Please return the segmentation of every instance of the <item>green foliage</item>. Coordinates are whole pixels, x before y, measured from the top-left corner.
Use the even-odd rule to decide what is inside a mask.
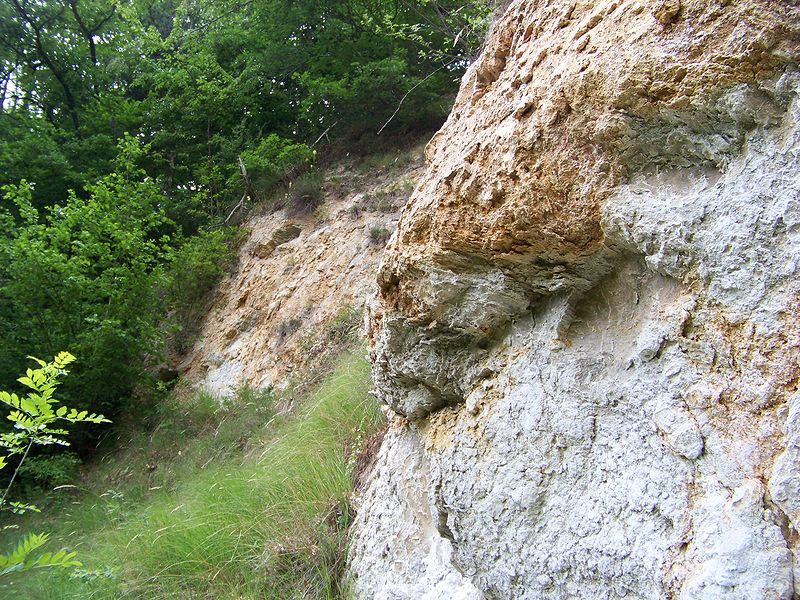
[[[25,375],[16,380],[30,390],[26,396],[21,397],[14,393],[0,391],[0,401],[13,409],[6,418],[14,424],[14,432],[0,434],[0,446],[8,455],[23,454],[32,444],[45,445],[57,444],[63,446],[70,445],[64,437],[67,433],[63,428],[51,426],[58,421],[100,423],[109,422],[104,416],[63,406],[54,407],[61,402],[53,397],[59,383],[58,377],[66,372],[66,366],[75,361],[74,356],[66,352],[61,352],[50,363],[31,357],[41,368],[27,370]]]
[[[308,168],[314,158],[315,153],[305,144],[297,144],[272,133],[263,139],[252,149],[244,151],[241,156],[257,192],[269,192],[280,182]]]
[[[237,236],[236,230],[232,228],[220,228],[212,230],[202,230],[168,253],[164,292],[165,307],[171,312],[170,320],[174,330],[170,339],[173,349],[180,352],[188,348],[193,341],[206,306],[208,295],[234,258],[234,246]]]
[[[84,357],[77,379],[66,383],[62,394],[80,410],[92,406],[112,416],[119,414],[137,386],[142,390],[149,384],[144,366],[148,356],[158,356],[164,340],[167,311],[171,311],[178,330],[179,347],[193,335],[190,324],[198,322],[204,296],[223,273],[233,254],[231,245],[235,237],[232,229],[201,231],[187,238],[165,213],[166,199],[155,182],[137,165],[148,149],[128,135],[121,139],[113,173],[86,187],[88,198],[70,194],[65,204],[38,208],[33,204],[31,187],[25,183],[4,187],[5,205],[0,208],[0,333],[6,343],[0,349],[0,377],[10,379],[22,368],[18,358],[21,347],[34,354],[50,354],[65,346]],[[86,447],[90,433],[85,429],[76,431],[74,439],[79,449]]]
[[[179,247],[170,251],[167,258],[168,263],[166,292],[168,305],[172,308],[183,308],[194,305],[201,301],[217,281],[225,272],[225,265],[234,258],[234,253],[231,245],[235,235],[234,228],[221,228],[207,231],[202,231],[188,239]]]
[[[65,386],[65,395],[80,408],[92,406],[114,414],[141,378],[143,354],[157,348],[160,334],[157,325],[159,301],[155,287],[163,278],[163,265],[172,248],[173,223],[159,210],[164,198],[153,181],[145,177],[134,161],[143,151],[134,139],[123,138],[115,171],[87,188],[91,195],[85,199],[72,194],[64,205],[55,205],[40,212],[31,203],[31,190],[27,185],[5,186],[6,210],[13,204],[17,218],[10,212],[0,213],[4,236],[0,238],[0,328],[7,343],[0,351],[0,376],[8,378],[21,367],[15,357],[20,347],[37,354],[52,353],[65,346],[84,357],[79,381]]]
[[[53,199],[66,197],[69,187],[78,187],[81,183],[81,175],[71,164],[63,146],[64,136],[51,124],[28,115],[21,114],[0,119],[0,185],[18,184],[22,179],[31,182],[32,203],[41,209]]]
[[[342,76],[305,74],[298,79],[307,94],[301,105],[301,117],[308,126],[313,128],[316,123],[336,123],[355,137],[371,130],[377,133],[400,106],[400,101],[409,93],[402,106],[402,112],[398,113],[391,122],[393,129],[415,128],[421,130],[440,122],[449,108],[449,103],[439,101],[450,77],[445,73],[428,78],[427,87],[421,87],[423,78],[431,74],[416,74],[413,66],[400,52],[398,55],[379,59],[362,65],[356,65]],[[416,87],[416,94],[409,94]]]
[[[32,446],[69,445],[65,438],[67,431],[53,425],[59,421],[65,421],[70,423],[85,422],[98,424],[109,422],[104,416],[61,406],[55,407],[61,402],[53,396],[59,384],[59,377],[67,373],[66,367],[74,361],[74,356],[66,352],[61,352],[50,363],[31,357],[40,367],[36,369],[27,369],[26,374],[17,380],[30,391],[23,398],[14,393],[0,391],[0,401],[12,409],[6,418],[14,424],[11,432],[0,434],[0,446],[9,457],[21,455],[16,469],[10,480],[0,501],[0,509],[20,514],[30,511],[39,511],[34,505],[8,500],[12,485]],[[0,576],[14,572],[49,567],[70,567],[81,566],[80,562],[74,560],[76,552],[59,551],[55,553],[46,552],[36,557],[31,557],[32,553],[44,545],[48,538],[48,534],[29,534],[18,541],[16,549],[7,554],[0,554]],[[8,464],[4,458],[0,458],[0,469]]]
[[[423,57],[444,63],[463,58],[471,59],[476,57],[482,46],[495,12],[500,3],[492,0],[479,0],[471,2],[440,0],[420,0],[416,2],[402,2],[408,12],[401,18],[388,14],[381,14],[379,28],[385,35],[404,40],[413,45]]]
[[[44,545],[48,540],[49,534],[29,534],[20,540],[16,548],[10,554],[0,554],[0,577],[11,573],[39,568],[48,568],[59,567],[66,568],[79,567],[83,564],[74,559],[77,553],[61,550],[54,553],[46,552],[32,559],[30,555]]]
[[[78,477],[81,461],[77,454],[70,452],[61,452],[57,454],[31,455],[19,468],[20,487],[23,491],[19,494],[24,497],[42,496],[55,487],[69,484]]]
[[[67,4],[50,0],[33,3],[2,1],[0,9],[0,186],[26,179],[35,184],[34,204],[38,207],[62,202],[70,187],[83,198],[86,185],[112,172],[119,139],[128,131],[151,144],[151,151],[141,163],[166,196],[165,213],[189,232],[219,216],[243,193],[237,158],[244,152],[261,155],[259,141],[272,135],[296,145],[308,144],[329,127],[337,138],[377,131],[397,109],[389,130],[423,129],[434,125],[447,110],[447,97],[479,46],[496,4],[492,1],[451,2],[444,0],[338,0],[334,2],[263,0],[232,5],[215,0],[200,3],[183,0],[135,1],[121,4],[112,0],[73,0]],[[268,183],[275,177],[275,162],[268,156],[262,175]]]

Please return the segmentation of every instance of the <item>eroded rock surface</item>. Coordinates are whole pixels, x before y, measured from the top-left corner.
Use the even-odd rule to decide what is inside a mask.
[[[360,172],[356,166],[345,162],[328,172],[325,184],[325,202],[317,211],[307,214],[279,212],[252,215],[243,226],[250,234],[240,250],[238,268],[218,286],[214,306],[201,325],[197,340],[179,367],[185,392],[198,387],[218,395],[228,395],[241,386],[261,387],[285,385],[295,369],[319,350],[321,331],[325,324],[348,310],[359,312],[374,288],[374,278],[384,245],[371,240],[369,233],[374,228],[390,231],[397,225],[398,213],[423,170],[422,148],[413,148],[403,155],[408,161],[401,167],[386,167],[379,171]]]
[[[582,598],[789,599],[800,592],[798,528],[800,516],[800,327],[798,323],[800,236],[800,9],[794,2],[689,0],[652,2],[619,0],[595,2],[513,2],[498,21],[482,56],[467,72],[452,115],[427,150],[430,167],[403,213],[379,272],[380,295],[371,308],[371,348],[378,391],[395,413],[370,484],[360,500],[349,567],[356,596],[363,598]]]

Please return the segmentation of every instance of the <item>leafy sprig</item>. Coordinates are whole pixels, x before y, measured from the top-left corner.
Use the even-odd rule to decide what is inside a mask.
[[[68,446],[69,442],[65,438],[69,431],[54,425],[57,421],[102,423],[111,422],[102,415],[63,406],[56,406],[61,403],[54,395],[59,383],[59,378],[69,372],[65,368],[76,359],[69,352],[61,352],[49,363],[34,357],[29,357],[40,366],[36,369],[27,369],[26,374],[17,381],[30,390],[24,397],[5,391],[0,391],[0,402],[12,409],[7,417],[15,426],[11,432],[0,434],[0,449],[5,451],[6,457],[0,455],[0,470],[7,465],[6,456],[22,455],[4,493],[0,499],[0,509],[18,514],[39,510],[34,504],[8,500],[9,493],[19,471],[33,445],[54,445]],[[81,563],[75,559],[76,553],[65,550],[32,556],[48,539],[49,535],[32,533],[24,536],[10,553],[0,555],[0,576],[30,569],[50,567],[79,567]]]

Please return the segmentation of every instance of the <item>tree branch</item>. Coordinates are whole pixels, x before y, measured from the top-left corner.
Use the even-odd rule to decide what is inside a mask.
[[[33,444],[33,438],[30,438],[28,445],[11,478],[0,501],[0,506],[4,506],[6,504],[7,496],[8,496],[12,485],[16,477],[21,466],[25,460]]]
[[[417,88],[435,74],[445,68],[453,64],[458,59],[456,58],[434,70],[423,79],[416,84],[403,96],[394,112],[375,135],[380,135],[384,129],[385,129],[398,113],[405,99]]]

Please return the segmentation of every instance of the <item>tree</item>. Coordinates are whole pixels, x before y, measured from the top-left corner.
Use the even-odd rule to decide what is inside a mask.
[[[51,354],[66,346],[83,357],[78,379],[65,387],[67,399],[80,408],[94,407],[112,416],[131,398],[134,386],[143,379],[145,354],[157,355],[161,337],[157,322],[161,316],[159,294],[163,278],[163,266],[178,231],[164,213],[164,198],[155,183],[136,166],[136,158],[145,150],[131,137],[122,140],[115,172],[86,187],[90,197],[83,199],[72,193],[64,204],[53,205],[41,212],[32,205],[29,185],[6,186],[6,211],[0,211],[0,331],[6,343],[0,349],[0,376],[9,378],[21,369],[16,355],[21,347],[36,355]],[[78,431],[79,447],[82,435]]]

